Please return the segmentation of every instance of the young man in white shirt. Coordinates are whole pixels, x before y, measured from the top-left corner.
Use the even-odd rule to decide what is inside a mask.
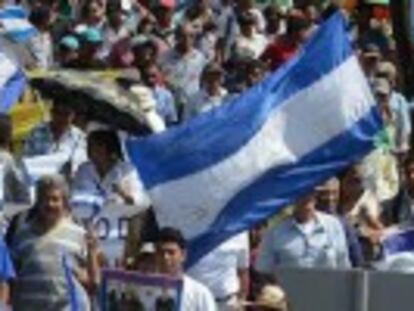
[[[180,310],[203,311],[213,311],[217,310],[214,299],[210,291],[202,284],[184,274],[183,267],[186,257],[186,242],[180,231],[172,228],[165,228],[160,230],[156,244],[158,265],[159,272],[174,277],[182,278],[183,282],[181,301]]]
[[[248,57],[256,59],[260,57],[266,48],[268,43],[267,38],[262,34],[257,31],[257,23],[255,17],[250,13],[245,13],[239,16],[238,21],[240,29],[240,34],[236,38],[234,49],[234,53]]]
[[[224,242],[204,257],[188,271],[190,275],[207,286],[211,291],[217,301],[218,310],[222,311],[229,310],[235,310],[240,304],[240,300],[246,299],[248,289],[249,279],[248,275],[250,259],[249,254],[249,238],[247,233],[242,233]]]
[[[223,86],[224,71],[219,64],[214,63],[210,63],[204,68],[201,81],[201,88],[190,100],[184,111],[184,115],[183,119],[188,120],[201,114],[209,111],[221,105],[225,101],[228,94],[227,90]]]

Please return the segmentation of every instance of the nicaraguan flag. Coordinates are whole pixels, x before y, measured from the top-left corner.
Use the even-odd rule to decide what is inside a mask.
[[[37,32],[36,28],[28,21],[28,17],[26,11],[22,7],[18,6],[4,6],[0,11],[0,35],[6,36],[6,37],[15,42],[21,43],[25,42],[34,36]]]
[[[356,57],[353,52],[345,28],[345,20],[339,12],[324,23],[295,58],[269,77],[234,100],[181,126],[151,137],[131,139],[127,143],[127,150],[150,194],[160,226],[179,227],[190,241],[189,266],[224,240],[265,220],[310,191],[317,185],[361,158],[373,148],[374,136],[382,129],[382,121],[373,96]]]
[[[1,46],[0,49],[0,113],[5,113],[9,111],[12,106],[16,103],[23,92],[25,88],[26,84],[26,79],[25,75],[19,65],[15,61],[11,59],[5,54],[1,52]]]
[[[68,293],[69,307],[64,310],[77,311],[91,310],[88,296],[86,291],[77,279],[74,274],[73,269],[73,264],[69,254],[62,254],[62,266],[67,287]]]

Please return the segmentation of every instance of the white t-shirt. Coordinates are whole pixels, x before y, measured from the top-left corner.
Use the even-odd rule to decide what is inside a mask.
[[[219,95],[215,96],[209,95],[205,89],[202,89],[191,98],[188,104],[185,108],[184,115],[184,120],[190,119],[202,113],[207,112],[221,105],[225,100],[228,93],[226,89],[222,88]]]
[[[183,281],[183,286],[181,302],[181,306],[180,310],[187,311],[213,311],[217,310],[216,304],[214,299],[210,291],[204,285],[200,283],[188,276],[184,276]]]
[[[134,201],[134,205],[144,208],[148,207],[150,203],[149,197],[146,192],[136,169],[130,164],[120,160],[106,175],[103,179],[100,178],[92,162],[84,162],[79,168],[75,176],[72,187],[72,191],[75,193],[89,193],[93,195],[100,194],[105,198],[119,204],[123,204],[123,201],[113,189],[114,184],[118,185],[133,197]]]
[[[235,46],[235,51],[240,55],[250,56],[254,58],[258,58],[261,56],[268,44],[267,38],[263,35],[259,33],[255,33],[251,38],[246,37],[242,35],[238,35],[236,39]]]
[[[249,266],[249,242],[247,233],[242,233],[223,243],[203,258],[193,267],[188,272],[188,274],[208,287],[216,298],[220,299],[239,292],[240,290],[240,284],[238,276],[238,269],[247,269]]]

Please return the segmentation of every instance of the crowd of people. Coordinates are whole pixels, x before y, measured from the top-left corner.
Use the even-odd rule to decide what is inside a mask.
[[[185,270],[187,243],[177,228],[158,228],[154,219],[153,208],[136,169],[124,155],[116,130],[101,124],[79,128],[77,122],[81,114],[76,107],[54,101],[49,120],[36,126],[27,137],[20,155],[12,150],[13,125],[8,115],[0,116],[0,164],[4,169],[4,202],[9,203],[33,203],[31,208],[14,216],[5,230],[4,242],[0,242],[3,271],[0,285],[0,299],[17,310],[64,310],[71,304],[62,259],[66,258],[77,285],[81,289],[83,310],[99,308],[96,298],[101,280],[100,269],[112,264],[101,247],[93,227],[79,225],[70,198],[80,193],[99,195],[109,202],[135,206],[140,216],[130,220],[124,255],[116,260],[116,266],[145,273],[160,273],[183,279],[182,310],[290,310],[287,297],[273,275],[279,266],[343,269],[357,267],[371,269],[383,256],[381,244],[387,228],[414,220],[414,156],[410,155],[411,105],[400,91],[400,78],[391,24],[387,16],[376,16],[370,6],[346,12],[350,39],[377,100],[385,127],[376,139],[375,150],[358,163],[319,186],[311,193],[266,222],[221,244],[189,269]],[[335,1],[304,1],[205,0],[176,2],[172,0],[136,1],[107,0],[73,1],[43,0],[11,1],[1,0],[0,8],[14,4],[22,5],[29,13],[29,20],[37,29],[36,35],[26,44],[33,57],[26,69],[121,70],[134,68],[145,86],[151,89],[157,112],[168,127],[176,126],[228,102],[292,59],[323,21],[341,8]],[[60,175],[45,176],[36,181],[35,195],[18,159],[52,154],[64,152],[72,162],[64,166]]]

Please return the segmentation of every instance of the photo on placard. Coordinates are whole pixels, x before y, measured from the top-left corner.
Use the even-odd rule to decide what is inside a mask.
[[[107,311],[119,311],[117,310],[136,311],[142,310],[149,311],[171,311],[178,310],[182,286],[182,280],[160,275],[151,275],[128,271],[113,269],[104,270],[103,277],[104,278],[101,299],[102,310]]]

